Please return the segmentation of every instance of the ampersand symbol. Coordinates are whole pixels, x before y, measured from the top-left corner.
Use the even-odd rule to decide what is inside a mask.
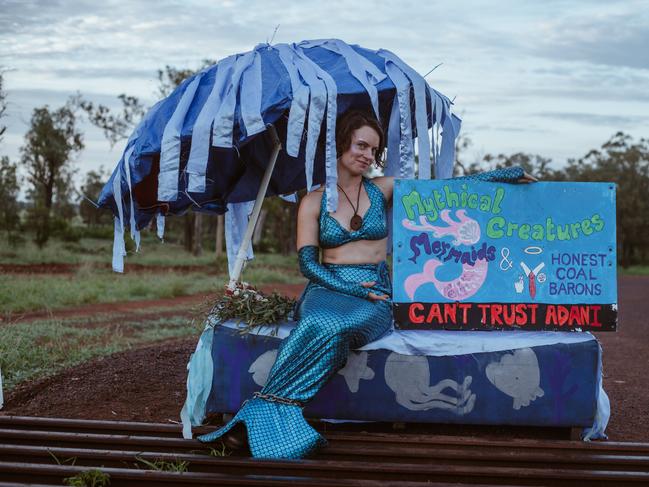
[[[506,271],[512,268],[513,266],[513,261],[509,260],[510,250],[506,247],[501,248],[501,253],[502,259],[500,263],[500,268],[501,270]]]

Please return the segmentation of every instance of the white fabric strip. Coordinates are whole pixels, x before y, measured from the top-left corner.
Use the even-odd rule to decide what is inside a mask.
[[[448,356],[503,351],[536,346],[552,345],[559,343],[571,344],[584,342],[596,339],[588,332],[583,333],[543,331],[535,332],[497,331],[493,332],[477,331],[423,330],[393,330],[382,337],[358,349],[362,351],[383,349],[405,355]],[[286,322],[277,327],[277,338],[285,339],[296,326],[296,322]],[[261,326],[255,328],[251,333],[262,335],[269,335],[276,329],[275,325],[268,327]],[[229,320],[222,325],[236,330],[240,325],[236,320]]]

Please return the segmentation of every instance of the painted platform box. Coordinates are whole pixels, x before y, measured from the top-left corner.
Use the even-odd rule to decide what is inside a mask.
[[[531,184],[510,184],[461,180],[399,180],[395,181],[393,220],[393,293],[395,322],[401,329],[504,329],[582,331],[615,331],[617,327],[616,234],[615,184],[610,183],[571,183],[543,182]]]

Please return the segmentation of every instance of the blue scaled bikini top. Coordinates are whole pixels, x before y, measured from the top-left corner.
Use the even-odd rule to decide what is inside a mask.
[[[323,193],[321,203],[319,219],[319,243],[321,248],[334,248],[353,241],[362,240],[379,240],[387,237],[388,233],[386,213],[386,203],[385,198],[381,190],[376,185],[366,178],[363,178],[363,184],[369,198],[370,206],[363,216],[363,221],[362,226],[357,230],[348,230],[341,225],[334,217],[330,215],[326,208],[326,189]]]

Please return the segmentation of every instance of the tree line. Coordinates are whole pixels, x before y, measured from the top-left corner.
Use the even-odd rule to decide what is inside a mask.
[[[39,246],[45,245],[51,236],[75,240],[83,236],[110,236],[112,217],[107,211],[98,211],[93,204],[110,175],[102,169],[87,172],[78,191],[74,186],[73,177],[76,172],[74,161],[84,148],[83,134],[78,127],[81,117],[100,128],[112,146],[126,139],[148,110],[139,98],[126,94],[119,95],[121,110],[113,110],[101,104],[96,104],[77,93],[56,110],[47,106],[34,108],[18,162],[13,162],[6,156],[0,157],[0,224],[10,245],[18,244],[25,229]],[[564,167],[556,168],[550,159],[539,155],[522,153],[487,155],[467,161],[471,141],[465,137],[460,138],[457,146],[456,175],[470,174],[481,171],[518,165],[544,181],[586,181],[613,182],[617,184],[617,231],[619,263],[624,266],[649,263],[649,176],[649,139],[636,140],[619,131],[600,147],[577,159],[569,159]],[[257,250],[287,254],[295,251],[296,206],[277,198],[271,198],[266,201],[254,238]],[[166,234],[184,244],[186,249],[198,255],[207,244],[218,253],[223,252],[223,218],[190,212],[183,216],[167,220]],[[158,72],[157,96],[165,97],[185,79],[197,71],[166,66]],[[0,145],[6,128],[1,122],[7,111],[7,94],[3,86],[3,73],[0,69]],[[26,202],[19,202],[18,197],[22,181],[27,182]],[[205,60],[200,68],[213,64],[212,60]]]

